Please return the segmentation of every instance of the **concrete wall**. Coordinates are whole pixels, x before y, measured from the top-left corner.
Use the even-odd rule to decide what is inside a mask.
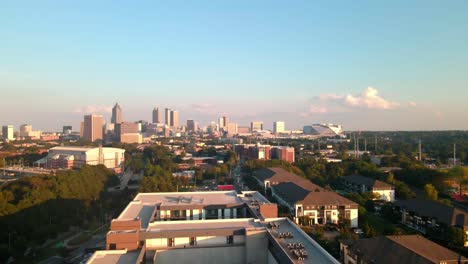
[[[227,236],[205,236],[203,237],[196,237],[196,246],[223,246],[227,244]],[[146,245],[147,249],[166,248],[167,246],[168,238],[155,238],[153,239],[146,239]],[[190,237],[178,237],[174,239],[174,247],[181,247],[185,246],[190,247]],[[234,236],[234,243],[245,243],[245,236],[240,235],[238,236]]]
[[[106,237],[106,249],[110,249],[112,243],[113,244],[115,245],[115,249],[121,249],[134,250],[138,248],[138,234],[137,232],[131,233],[117,233],[109,232]]]
[[[110,230],[116,231],[119,230],[123,231],[130,230],[140,230],[141,228],[141,220],[121,220],[115,219],[111,221],[111,225]]]
[[[230,246],[228,247],[221,247],[199,248],[174,249],[168,250],[158,250],[155,256],[154,264],[163,264],[170,263],[168,264],[181,263],[201,264],[210,263],[237,264],[242,264],[246,263],[246,251],[244,246]],[[267,263],[265,262],[255,262],[258,263]]]
[[[267,263],[268,259],[268,242],[267,235],[265,230],[247,230],[245,248],[246,246],[246,258],[244,263]]]
[[[350,209],[351,226],[352,227],[358,227],[358,209]]]
[[[271,253],[272,252],[268,251],[268,257],[267,264],[278,264],[278,263]]]

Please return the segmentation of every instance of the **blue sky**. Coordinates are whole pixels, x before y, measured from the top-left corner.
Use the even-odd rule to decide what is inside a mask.
[[[125,121],[150,120],[153,106],[177,108],[180,112],[181,123],[193,118],[204,124],[224,114],[240,124],[247,124],[252,120],[263,120],[268,129],[274,120],[284,120],[288,129],[297,129],[306,124],[321,122],[341,123],[349,129],[399,130],[468,129],[468,104],[464,103],[468,95],[468,1],[249,1],[3,1],[0,6],[0,124],[15,124],[30,123],[37,129],[56,130],[69,123],[77,128],[83,115],[91,111],[99,112],[109,118],[109,109],[116,101],[123,107]]]

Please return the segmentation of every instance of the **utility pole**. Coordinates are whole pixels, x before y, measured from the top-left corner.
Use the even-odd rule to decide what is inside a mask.
[[[454,144],[453,147],[453,167],[457,166],[456,165],[456,144]]]
[[[359,136],[358,135],[356,142],[357,152],[356,152],[358,160],[360,158],[359,147]]]
[[[354,157],[357,158],[357,152],[356,145],[357,147],[356,142],[356,134],[353,134],[353,138],[354,148]]]
[[[419,140],[419,148],[418,146],[419,152],[419,161],[422,161],[422,157],[421,146],[421,140]]]

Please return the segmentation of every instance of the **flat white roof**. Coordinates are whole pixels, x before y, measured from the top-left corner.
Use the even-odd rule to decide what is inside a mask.
[[[139,201],[144,204],[152,203],[155,204],[159,204],[162,206],[191,205],[208,205],[231,204],[239,204],[243,203],[242,199],[238,197],[235,191],[212,191],[208,192],[178,192],[156,193],[140,193],[135,197],[134,201]]]
[[[137,251],[127,252],[127,250],[105,250],[103,251],[96,251],[87,262],[87,264],[105,264],[128,263],[136,263],[137,260],[140,253],[141,252]]]
[[[141,220],[142,228],[146,228],[148,225],[157,205],[164,206],[180,206],[180,207],[192,205],[198,205],[203,206],[212,205],[235,204],[241,204],[245,202],[239,197],[235,191],[215,191],[213,192],[178,192],[156,193],[141,193],[137,194],[133,201],[129,203],[117,219],[119,220],[126,219],[134,219],[138,217]]]
[[[97,147],[93,147],[77,146],[57,146],[59,147],[54,147],[48,150],[52,150],[69,151],[83,151],[85,152]]]
[[[291,259],[296,263],[331,263],[338,264],[340,263],[307,234],[302,230],[288,218],[278,218],[276,219],[266,219],[265,223],[275,222],[280,227],[273,229],[269,229],[274,238],[281,246]],[[292,255],[291,251],[287,247],[287,243],[302,243],[304,247],[308,254],[308,258],[300,261]],[[287,232],[291,232],[294,237],[290,239],[278,238],[279,233],[284,233]]]

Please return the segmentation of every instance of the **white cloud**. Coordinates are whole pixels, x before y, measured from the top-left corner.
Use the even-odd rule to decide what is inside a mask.
[[[368,87],[361,95],[355,96],[348,94],[345,98],[345,103],[350,106],[355,107],[365,107],[371,109],[392,109],[397,108],[398,104],[387,100],[379,96],[377,88]]]
[[[398,103],[392,102],[380,96],[378,90],[372,87],[369,87],[362,92],[363,93],[357,95],[349,94],[340,94],[332,93],[322,94],[313,98],[310,103],[314,106],[314,109],[319,110],[326,108],[327,109],[332,109],[336,112],[347,112],[355,108],[382,109],[386,110],[391,109],[396,109],[399,105]]]
[[[345,97],[342,95],[335,94],[331,93],[333,94],[322,94],[316,97],[316,99],[318,99],[322,101],[326,101],[335,100],[343,99]]]

